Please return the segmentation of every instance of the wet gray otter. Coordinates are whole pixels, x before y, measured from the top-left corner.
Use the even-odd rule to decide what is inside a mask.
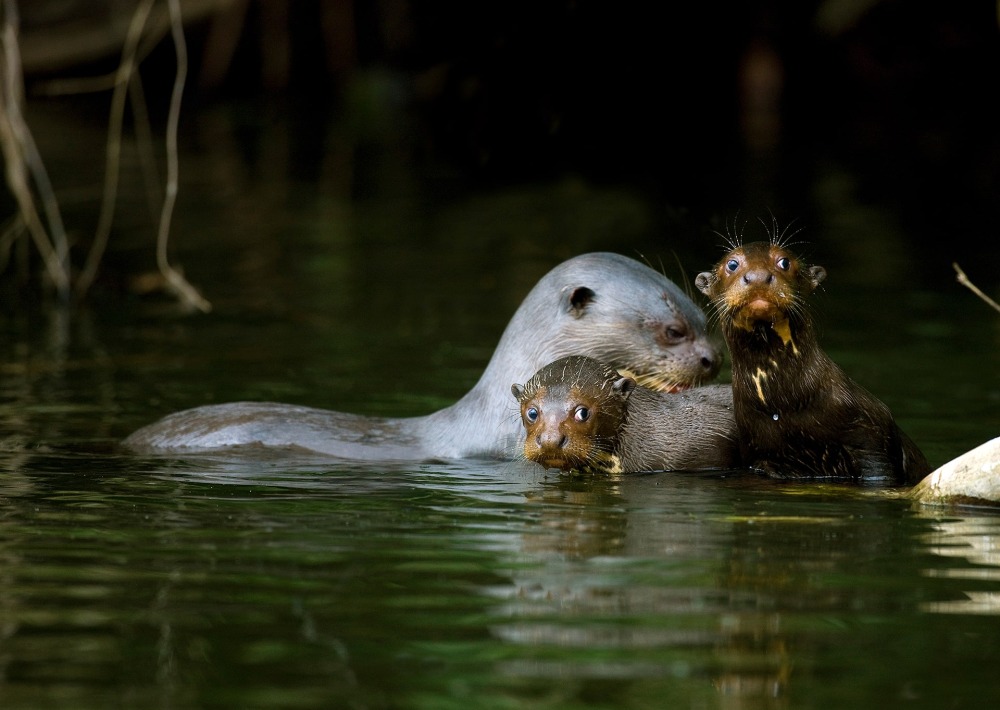
[[[426,416],[406,418],[378,418],[287,404],[242,402],[198,407],[170,415],[133,433],[122,444],[137,452],[190,452],[240,446],[294,447],[354,460],[406,461],[439,458],[486,457],[511,458],[520,447],[521,427],[518,418],[510,416],[509,383],[524,380],[546,363],[569,354],[588,354],[632,372],[637,380],[665,390],[682,389],[711,378],[718,372],[721,355],[706,336],[706,316],[677,285],[656,271],[632,259],[612,253],[590,253],[567,260],[550,271],[532,289],[513,316],[479,382],[455,404]]]
[[[669,470],[701,470],[735,468],[741,465],[732,406],[732,389],[727,385],[704,386],[673,394],[656,391],[636,384],[635,380],[592,358],[569,355],[545,366],[523,385],[515,384],[510,389],[518,402],[525,431],[524,456],[547,467],[568,470],[611,473]]]
[[[742,453],[750,466],[775,477],[799,477],[901,483],[917,481],[929,472],[929,466],[919,448],[896,424],[887,406],[847,376],[821,349],[804,299],[823,281],[827,273],[822,266],[810,266],[779,242],[759,242],[734,246],[712,270],[697,275],[696,286],[711,299],[730,353],[735,416]]]

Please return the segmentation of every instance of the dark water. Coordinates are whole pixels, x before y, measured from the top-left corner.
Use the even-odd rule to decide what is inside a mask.
[[[1000,517],[991,511],[920,509],[890,492],[774,483],[737,476],[647,475],[615,481],[555,475],[521,463],[458,462],[387,469],[288,456],[135,458],[113,448],[121,436],[167,412],[208,402],[265,398],[377,414],[421,414],[453,401],[476,380],[507,320],[534,281],[561,259],[586,250],[609,249],[644,258],[686,283],[718,255],[702,216],[681,217],[646,192],[570,177],[533,184],[471,189],[438,172],[415,169],[406,145],[343,145],[336,130],[323,138],[329,155],[310,176],[297,175],[295,130],[256,108],[253,131],[226,111],[205,112],[188,130],[173,255],[215,306],[211,315],[180,315],[169,299],[137,296],[125,286],[127,276],[152,269],[152,237],[141,196],[127,192],[105,280],[80,310],[9,306],[0,341],[0,703],[3,707],[706,708],[980,708],[1000,701]],[[828,165],[816,170],[803,237],[831,274],[815,305],[825,345],[852,375],[883,398],[936,466],[998,433],[1000,319],[956,283],[939,240],[927,248],[902,229],[894,208],[846,197],[853,175]],[[50,133],[48,146],[69,221],[92,224],[98,179],[100,129],[82,122]],[[985,259],[965,264],[995,294],[998,280]]]

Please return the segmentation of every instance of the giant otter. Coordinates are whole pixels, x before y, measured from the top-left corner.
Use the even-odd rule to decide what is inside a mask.
[[[667,470],[706,470],[738,467],[740,463],[732,405],[732,389],[723,385],[707,386],[672,394],[663,393],[636,384],[635,380],[592,358],[581,356],[567,356],[545,366],[523,385],[513,384],[510,390],[518,401],[525,431],[524,456],[549,468],[590,472],[615,473]]]
[[[779,241],[735,245],[712,270],[698,274],[695,285],[709,297],[718,316],[731,358],[734,410],[742,454],[749,465],[772,476],[842,479],[856,481],[916,482],[930,470],[920,449],[897,426],[887,406],[851,379],[821,349],[804,299],[826,278],[824,267],[807,265]]]
[[[122,444],[138,452],[211,450],[234,446],[296,447],[345,458],[365,460],[422,460],[432,458],[509,457],[515,454],[521,426],[508,403],[510,382],[522,381],[546,363],[570,354],[587,354],[627,370],[640,381],[663,390],[683,389],[715,376],[720,366],[720,356],[706,336],[705,314],[669,278],[632,259],[612,253],[591,253],[572,258],[555,267],[535,285],[513,316],[479,382],[455,404],[426,416],[406,418],[378,418],[286,404],[242,402],[204,406],[172,414],[131,434]]]

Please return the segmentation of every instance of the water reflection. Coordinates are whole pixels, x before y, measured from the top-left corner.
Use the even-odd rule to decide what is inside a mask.
[[[494,610],[493,632],[499,639],[531,649],[531,662],[523,658],[502,665],[503,673],[516,677],[704,679],[718,694],[718,707],[786,707],[800,685],[813,685],[811,667],[817,654],[841,645],[845,631],[862,631],[850,620],[852,614],[912,613],[914,609],[957,612],[980,611],[985,601],[996,598],[996,591],[972,592],[969,598],[978,608],[953,600],[958,591],[926,590],[910,571],[923,553],[884,533],[888,526],[911,530],[904,537],[940,540],[941,532],[927,533],[922,518],[905,516],[906,504],[890,496],[833,488],[819,494],[790,488],[774,499],[775,487],[742,477],[652,477],[610,482],[564,478],[551,481],[529,497],[529,503],[546,505],[535,527],[524,535],[512,586],[490,591],[505,603]],[[997,544],[997,521],[977,525],[978,549]],[[906,677],[895,690],[903,697],[920,678]],[[556,660],[544,648],[569,652]],[[952,601],[920,602],[927,594]],[[854,500],[846,517],[844,500]]]
[[[560,476],[523,462],[454,462],[372,470],[308,456],[268,453],[153,459],[49,449],[4,459],[12,484],[0,526],[0,579],[5,647],[17,663],[6,670],[7,687],[22,693],[27,677],[51,679],[68,696],[81,692],[67,676],[114,684],[129,673],[129,697],[189,703],[215,696],[212,704],[245,700],[294,676],[301,682],[281,698],[287,704],[336,695],[380,708],[420,697],[441,700],[442,688],[464,682],[470,696],[504,702],[527,697],[554,704],[642,706],[661,701],[686,707],[779,708],[820,696],[831,672],[853,678],[858,689],[838,688],[858,703],[877,687],[896,698],[915,691],[937,700],[942,694],[926,676],[926,654],[941,641],[974,629],[962,620],[998,595],[995,551],[1000,542],[998,517],[924,516],[899,498],[847,488],[782,486],[741,475],[658,475],[609,478]],[[196,678],[254,678],[240,690],[230,682],[211,697]],[[981,688],[979,672],[965,674],[969,689]],[[393,690],[379,690],[387,672],[395,675]],[[945,615],[955,620],[950,628],[932,623]],[[399,669],[399,658],[411,659],[412,672]]]
[[[1000,516],[966,516],[934,519],[932,531],[924,535],[922,540],[930,552],[945,559],[950,565],[943,567],[934,566],[924,570],[924,574],[932,578],[944,578],[987,583],[1000,581]],[[989,589],[990,584],[985,584],[985,589],[970,589],[964,592],[966,598],[928,602],[921,606],[925,611],[944,614],[977,614],[1000,615],[1000,591]]]

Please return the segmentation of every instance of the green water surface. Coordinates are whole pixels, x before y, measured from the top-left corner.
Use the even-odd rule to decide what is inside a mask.
[[[522,462],[447,462],[388,468],[287,454],[134,457],[115,444],[134,429],[178,408],[239,399],[276,400],[375,414],[423,414],[453,401],[477,380],[509,316],[538,277],[562,259],[587,250],[608,249],[645,259],[685,284],[717,256],[718,237],[677,229],[649,194],[572,177],[534,184],[458,189],[440,174],[412,173],[393,151],[359,157],[334,146],[318,178],[296,179],[279,125],[250,160],[225,114],[206,113],[189,134],[172,255],[215,306],[208,315],[181,314],[169,298],[138,295],[123,283],[103,282],[83,307],[10,306],[0,329],[0,706],[7,708],[818,708],[985,708],[1000,702],[1000,516],[991,510],[920,509],[892,492],[833,486],[779,484],[738,475],[642,475],[617,480],[559,475]],[[1000,320],[952,280],[949,264],[932,263],[880,212],[828,194],[819,181],[815,220],[802,236],[831,273],[815,304],[824,344],[850,373],[886,401],[935,466],[998,433]],[[107,268],[129,276],[152,269],[150,233],[137,198],[127,206]],[[69,215],[93,215],[98,179],[81,169],[59,172]]]

